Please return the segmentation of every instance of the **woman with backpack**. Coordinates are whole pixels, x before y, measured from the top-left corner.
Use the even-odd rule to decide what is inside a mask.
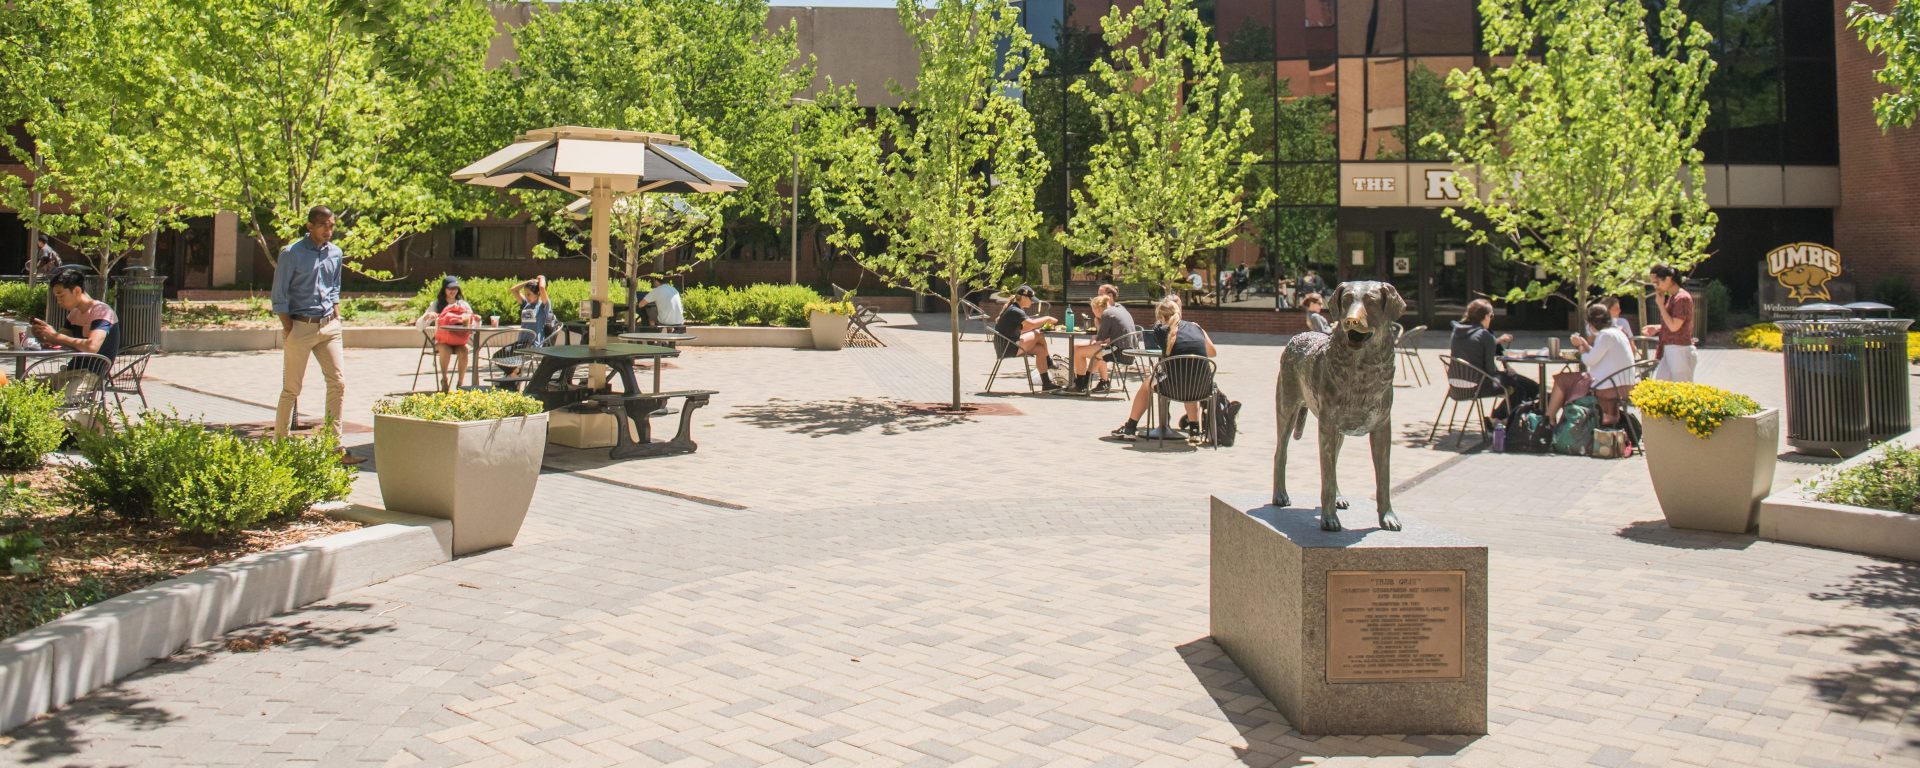
[[[466,376],[472,332],[462,327],[472,325],[475,317],[472,308],[465,299],[458,276],[448,275],[443,278],[441,288],[434,301],[420,319],[422,323],[432,322],[436,330],[434,335],[436,354],[439,391],[449,391],[455,383]],[[448,373],[454,373],[450,382]]]
[[[1208,334],[1196,323],[1182,320],[1182,306],[1178,297],[1166,296],[1155,306],[1155,313],[1158,324],[1148,336],[1156,340],[1165,357],[1190,356],[1215,357],[1216,349]],[[1111,437],[1126,441],[1135,440],[1138,423],[1151,404],[1156,387],[1164,384],[1169,363],[1164,361],[1155,373],[1137,389],[1127,421],[1110,433]],[[1199,401],[1185,403],[1185,413],[1180,422],[1180,428],[1196,435],[1202,426]],[[1232,400],[1221,415],[1223,425],[1237,417],[1238,403]],[[1231,444],[1231,439],[1223,436],[1222,445]]]

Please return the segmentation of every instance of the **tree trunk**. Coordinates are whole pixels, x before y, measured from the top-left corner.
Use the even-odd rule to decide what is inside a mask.
[[[962,407],[961,396],[960,349],[960,315],[959,311],[960,295],[960,281],[949,279],[948,284],[948,294],[950,321],[950,341],[952,380],[952,397],[951,408],[957,413]]]

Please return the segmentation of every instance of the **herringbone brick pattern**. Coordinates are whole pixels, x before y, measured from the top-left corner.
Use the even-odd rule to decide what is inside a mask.
[[[1733,536],[1676,532],[1661,524],[1642,463],[1396,447],[1397,503],[1410,525],[1445,525],[1491,547],[1491,734],[1481,737],[1304,737],[1292,730],[1207,637],[1206,493],[1264,494],[1273,437],[1269,390],[1277,348],[1261,343],[1223,345],[1224,389],[1249,402],[1241,445],[1217,451],[1118,445],[1093,440],[1120,419],[1118,402],[1014,396],[1022,415],[952,419],[904,416],[886,403],[939,397],[945,374],[898,370],[945,360],[944,337],[895,324],[880,331],[896,347],[831,354],[772,350],[693,350],[667,377],[727,393],[697,419],[703,446],[697,455],[609,465],[601,452],[550,451],[547,472],[519,543],[390,581],[273,621],[292,641],[256,654],[197,648],[11,735],[0,760],[63,765],[1245,765],[1910,765],[1920,762],[1920,567]],[[271,403],[258,373],[228,357],[159,360],[156,376],[212,382],[232,398]],[[1777,386],[1777,357],[1708,351],[1707,375]],[[165,401],[225,419],[264,420],[242,403],[157,387]],[[1437,389],[1405,389],[1395,412],[1404,430],[1423,437]],[[1350,441],[1341,476],[1350,492],[1368,489],[1363,441]],[[412,363],[393,352],[361,352],[364,367]],[[1783,463],[1782,485],[1817,467]],[[364,477],[355,496],[377,504],[377,485]],[[1314,467],[1296,466],[1299,487],[1312,488]],[[985,344],[966,344],[969,362],[985,360]]]

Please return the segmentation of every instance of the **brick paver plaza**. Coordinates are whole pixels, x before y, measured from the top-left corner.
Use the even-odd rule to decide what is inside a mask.
[[[1440,388],[1399,389],[1395,500],[1409,526],[1442,525],[1490,546],[1491,734],[1479,737],[1306,737],[1291,729],[1208,637],[1207,496],[1260,498],[1269,487],[1278,338],[1221,335],[1222,389],[1246,403],[1238,446],[1216,450],[1098,440],[1125,418],[1121,401],[1031,396],[981,396],[988,345],[963,344],[969,399],[1014,407],[1018,414],[946,419],[897,407],[946,397],[946,333],[903,315],[879,331],[892,347],[838,352],[693,348],[664,372],[669,386],[722,391],[697,418],[698,454],[610,464],[604,452],[552,448],[520,543],[398,578],[273,620],[291,641],[253,654],[199,647],[10,734],[0,760],[47,765],[794,765],[1204,765],[1817,766],[1920,765],[1920,565],[1725,535],[1677,532],[1662,523],[1643,461],[1507,455],[1423,445]],[[277,389],[278,353],[170,355],[150,368],[157,402],[222,422],[267,422]],[[407,388],[415,350],[349,350],[349,421],[368,426],[375,397]],[[1754,351],[1704,350],[1700,379],[1781,404],[1779,356]],[[1369,489],[1365,440],[1347,441],[1343,487]],[[1299,493],[1315,486],[1311,429],[1293,463]],[[1815,473],[1817,462],[1782,461],[1776,488]],[[355,500],[380,503],[371,463]],[[370,433],[347,436],[371,456]],[[320,405],[315,372],[304,405]]]

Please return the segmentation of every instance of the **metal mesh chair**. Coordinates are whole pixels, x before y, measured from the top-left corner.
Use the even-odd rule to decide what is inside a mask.
[[[103,408],[110,362],[106,357],[97,354],[76,352],[37,360],[26,369],[24,379],[45,385],[62,395],[62,404],[56,408],[64,416],[85,413],[91,415],[99,413]]]
[[[115,362],[116,366],[108,377],[105,385],[106,391],[115,397],[116,408],[125,418],[124,403],[125,396],[130,394],[138,397],[143,409],[148,407],[143,388],[143,375],[152,355],[157,349],[157,345],[149,343],[136,345],[123,349]]]
[[[436,351],[434,345],[434,339],[435,327],[429,322],[416,322],[416,327],[423,335],[423,345],[416,363],[416,370],[409,390],[417,390],[417,381],[425,362],[430,359],[434,360],[436,378],[440,372]]]
[[[1023,361],[1024,367],[1022,378],[1026,381],[1030,392],[1035,391],[1032,372],[1032,355],[1021,354],[1009,355],[1001,354],[996,344],[995,364],[990,372],[985,393],[993,393],[993,387],[1000,375],[999,371],[1004,363],[1016,357]],[[1012,352],[1018,352],[1018,339],[1008,339],[989,323],[987,330],[989,342],[998,339],[1005,340]]]
[[[1149,370],[1146,358],[1124,355],[1127,350],[1137,349],[1143,346],[1148,329],[1140,329],[1125,334],[1114,341],[1103,355],[1109,367],[1110,377],[1121,385],[1123,397],[1130,395],[1127,383],[1127,375],[1131,374],[1136,378],[1144,382]]]
[[[1217,448],[1217,416],[1213,411],[1217,367],[1214,359],[1201,355],[1178,355],[1162,359],[1152,373],[1153,383],[1160,423],[1157,435],[1162,445],[1171,429],[1170,411],[1172,402],[1200,403],[1202,423],[1205,427],[1208,442]]]
[[[1602,391],[1624,387],[1631,387],[1646,379],[1658,364],[1658,359],[1637,360],[1632,366],[1623,369],[1592,385],[1592,389],[1597,399]],[[1636,447],[1641,447],[1639,429],[1636,428],[1634,419],[1638,417],[1638,412],[1632,405],[1629,391],[1620,395],[1619,411],[1621,416],[1619,427],[1627,431],[1629,442]]]
[[[1441,355],[1440,359],[1448,375],[1448,386],[1434,420],[1429,436],[1429,444],[1434,441],[1444,411],[1450,433],[1454,432],[1454,425],[1461,403],[1469,403],[1466,416],[1471,419],[1478,415],[1484,441],[1488,436],[1485,422],[1488,412],[1483,403],[1488,397],[1500,401],[1505,399],[1504,385],[1499,379],[1468,362],[1448,355]],[[1486,392],[1490,384],[1495,393]]]
[[[1431,381],[1415,343],[1429,327],[1423,325],[1404,331],[1400,336],[1395,346],[1395,354],[1400,363],[1399,370],[1409,381],[1421,385],[1430,384]]]

